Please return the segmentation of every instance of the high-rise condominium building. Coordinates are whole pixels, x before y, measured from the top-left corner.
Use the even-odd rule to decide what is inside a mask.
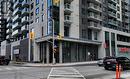
[[[14,12],[13,10],[12,21],[13,19],[12,30],[13,42],[10,43],[11,57],[12,60],[31,61],[42,62],[46,64],[47,63],[51,63],[54,61],[54,57],[56,62],[56,63],[77,62],[96,60],[103,57],[108,56],[125,56],[130,57],[130,30],[129,11],[130,9],[129,0],[13,0],[14,5],[13,6]],[[52,50],[53,44],[53,37],[54,39],[54,46],[55,52],[53,55],[53,48]],[[54,33],[54,38],[53,36]]]

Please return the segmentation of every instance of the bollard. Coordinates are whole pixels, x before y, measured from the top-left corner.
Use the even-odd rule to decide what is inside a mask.
[[[119,66],[119,79],[120,79],[121,75],[121,69],[122,69],[120,64]]]
[[[116,79],[119,79],[119,66],[120,65],[116,64]]]

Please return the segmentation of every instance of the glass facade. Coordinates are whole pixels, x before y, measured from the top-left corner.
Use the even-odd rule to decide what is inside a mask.
[[[88,61],[97,60],[98,58],[98,46],[89,44],[74,43],[70,42],[63,42],[62,47],[62,54],[63,52],[62,56],[63,60],[62,58],[63,62],[63,63],[70,62],[81,62]]]
[[[110,56],[110,49],[109,36],[109,32],[105,31],[105,42],[106,46],[105,50],[106,52],[106,56]]]
[[[116,56],[115,47],[115,34],[113,33],[111,33],[111,46],[112,56]]]
[[[54,21],[54,31],[55,35],[58,35],[59,33],[59,12],[60,12],[59,8],[59,4],[58,2],[58,6],[56,2],[55,4],[53,0],[48,0],[47,4],[48,2],[47,6],[48,5],[47,15],[48,13],[48,25],[47,30],[48,28],[47,32],[48,36],[50,34],[52,34],[52,26],[53,28],[52,18]]]

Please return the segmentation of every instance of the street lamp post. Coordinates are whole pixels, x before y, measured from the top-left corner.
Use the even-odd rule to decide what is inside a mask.
[[[55,56],[54,52],[55,54],[54,49],[55,49],[54,46],[54,40],[55,42],[54,33],[54,19],[52,19],[52,25],[53,23],[52,28],[53,32],[52,30],[53,35],[52,38],[53,42],[52,46],[53,52],[52,50],[53,56],[53,63],[54,65],[56,63]]]

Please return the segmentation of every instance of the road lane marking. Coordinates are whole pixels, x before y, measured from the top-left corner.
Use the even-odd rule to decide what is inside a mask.
[[[73,68],[76,72],[80,74],[84,79],[86,79],[77,69]]]
[[[79,70],[77,70],[72,67],[61,67],[57,68],[52,68],[49,74],[47,79],[84,79],[86,78],[77,71]]]
[[[51,68],[51,70],[47,78],[48,79],[49,79],[50,76],[53,70],[53,68]]]

